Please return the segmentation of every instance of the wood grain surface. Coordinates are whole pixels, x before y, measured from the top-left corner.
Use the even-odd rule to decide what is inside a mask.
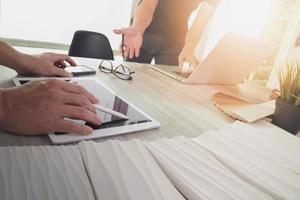
[[[197,136],[208,130],[219,128],[234,121],[226,116],[215,107],[212,102],[212,96],[219,91],[210,86],[188,85],[183,84],[166,76],[144,64],[128,63],[122,63],[135,71],[132,81],[128,81],[120,80],[112,74],[106,74],[97,70],[97,78],[107,85],[121,97],[133,104],[161,123],[160,129],[101,139],[100,141],[115,138],[122,140],[127,140],[133,138],[140,138],[146,140],[151,140],[164,137],[172,137],[178,135],[184,135],[190,137]],[[32,137],[20,136],[2,131],[0,133],[0,146],[15,145],[21,146],[24,145],[51,145],[50,139],[46,136],[38,136]],[[14,71],[2,66],[0,68],[0,85],[2,88],[14,86],[11,79],[17,75]],[[75,58],[78,64],[86,65],[97,69],[100,61],[95,59]],[[115,63],[116,66],[121,63]]]

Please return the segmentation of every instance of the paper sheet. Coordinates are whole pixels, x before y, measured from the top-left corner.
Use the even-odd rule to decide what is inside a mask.
[[[161,167],[172,182],[189,200],[208,199],[218,199],[223,200],[230,199],[247,199],[251,200],[256,199],[272,199],[271,197],[258,190],[235,175],[229,170],[227,169],[219,162],[206,150],[190,139],[182,137],[171,139],[164,139],[145,143]]]
[[[287,135],[283,134],[281,129],[273,127],[273,136],[271,137],[266,137],[266,131],[260,128],[238,122],[236,123],[221,129],[212,134],[212,133],[201,135],[193,140],[214,154],[224,165],[246,181],[267,193],[276,199],[300,199],[300,176],[296,172],[298,166],[298,162],[291,158],[290,161],[291,165],[281,163],[280,156],[283,161],[282,155],[292,153],[287,150],[283,153],[279,154],[273,149],[269,147],[273,144],[279,143],[279,141],[274,142],[272,138],[285,138],[292,143]],[[270,144],[268,145],[262,145],[252,140],[241,139],[245,131],[250,129],[255,137],[263,139],[264,144]],[[281,142],[283,146],[289,145],[282,140]],[[274,153],[272,154],[266,154],[267,151]],[[295,140],[299,143],[298,138],[294,137]],[[241,137],[235,136],[241,133]],[[236,131],[236,127],[238,127],[238,131]],[[260,135],[264,135],[265,134],[264,138]],[[274,132],[277,129],[277,133]],[[270,131],[271,129],[266,129]],[[293,147],[289,149],[294,149]]]
[[[256,125],[248,125],[237,122],[223,128],[224,132],[221,133],[223,137],[229,138],[237,142],[243,146],[248,148],[255,153],[257,152],[262,155],[275,162],[276,162],[276,165],[280,165],[292,170],[300,175],[300,161],[299,157],[300,151],[300,143],[299,139],[295,138],[294,136],[290,137],[290,133],[286,133],[282,130],[278,128],[277,132],[273,131],[268,137],[265,131],[260,131],[254,127]],[[264,124],[264,126],[269,126],[271,131],[273,126],[269,124],[264,122],[259,122]]]
[[[13,199],[38,199],[111,200],[182,200],[186,199],[191,200],[207,199],[220,200],[266,200],[277,199],[300,200],[300,139],[275,126],[263,121],[252,124],[235,122],[217,130],[209,131],[196,138],[187,138],[182,136],[169,139],[161,139],[149,142],[137,140],[123,141],[113,140],[99,143],[93,142],[81,142],[79,146],[13,147],[0,147],[0,199],[8,200]]]
[[[56,147],[0,147],[0,199],[3,200],[38,200],[42,199],[45,200],[49,199],[80,200],[84,199],[89,200],[93,200],[94,198],[93,192],[84,168],[78,147]]]
[[[89,176],[95,192],[96,198],[100,200],[142,200],[182,200],[184,199],[163,173],[141,141],[137,140],[133,140],[128,142],[110,141],[101,143],[87,142],[83,142],[79,145],[86,165]]]

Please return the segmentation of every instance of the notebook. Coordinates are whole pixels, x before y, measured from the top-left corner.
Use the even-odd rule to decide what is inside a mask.
[[[213,95],[212,100],[215,106],[221,111],[234,119],[242,121],[251,123],[269,116],[273,114],[275,110],[275,100],[271,99],[273,92],[272,90],[252,81],[247,81],[247,82],[233,86],[214,86],[219,92]]]
[[[225,200],[230,199],[243,200],[300,199],[300,139],[264,121],[251,124],[240,122],[235,122],[216,130],[209,131],[195,138],[189,138],[182,136],[151,141],[131,140],[127,141],[111,140],[97,143],[92,141],[82,142],[75,146],[0,147],[0,199],[81,199],[114,200],[183,200],[216,199]]]

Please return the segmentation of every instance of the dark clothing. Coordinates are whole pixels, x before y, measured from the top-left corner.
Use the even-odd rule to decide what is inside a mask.
[[[141,48],[141,52],[139,58],[132,59],[129,61],[138,62],[150,63],[153,57],[155,59],[155,63],[157,64],[178,65],[178,56],[185,42],[185,38],[188,28],[188,21],[190,16],[193,11],[197,9],[199,5],[203,0],[159,0],[158,4],[156,9],[151,23],[145,31],[143,40],[143,44]],[[214,6],[220,1],[218,0],[207,0],[205,1]],[[160,59],[161,56],[165,59]]]
[[[188,29],[188,21],[191,14],[199,5],[202,0],[159,0],[157,7],[154,14],[152,22],[146,30],[145,33],[148,33],[168,37],[173,40],[179,40],[184,41],[186,33]]]
[[[177,41],[173,40],[173,41],[169,40],[169,38],[162,36],[149,34],[145,33],[143,38],[143,42],[142,46],[140,50],[140,56],[136,58],[132,59],[130,59],[126,60],[131,62],[146,63],[151,63],[152,59],[155,59],[156,64],[177,66],[178,64],[178,57],[184,45],[184,41]]]

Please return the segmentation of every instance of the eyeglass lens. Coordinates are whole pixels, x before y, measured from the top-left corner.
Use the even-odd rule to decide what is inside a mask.
[[[114,71],[115,75],[119,78],[124,79],[129,79],[131,77],[129,68],[126,67],[122,65],[119,65]]]
[[[101,71],[108,73],[113,73],[113,66],[111,62],[106,60],[103,60],[100,65],[99,67]]]

